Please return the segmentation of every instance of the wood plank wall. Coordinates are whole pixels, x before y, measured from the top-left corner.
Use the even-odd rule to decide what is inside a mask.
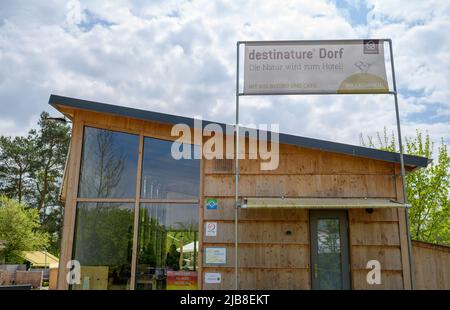
[[[414,267],[417,286],[417,289],[450,290],[450,247],[446,246],[442,246],[416,241],[412,242],[414,257]]]
[[[240,160],[240,196],[247,197],[364,197],[400,199],[398,168],[393,164],[380,161],[280,144],[280,161],[278,169],[271,171],[260,171],[260,160]],[[309,215],[307,210],[244,210],[239,210],[239,243],[240,289],[310,289]],[[399,209],[375,210],[371,215],[362,210],[349,210],[349,241],[352,276],[352,288],[357,289],[369,289],[365,280],[368,270],[364,267],[369,259],[379,259],[382,266],[382,285],[374,288],[399,289],[407,288],[408,282],[405,276],[408,272],[404,219]],[[204,262],[203,249],[209,246],[222,246],[227,248],[227,263],[223,266],[201,265],[199,269],[200,289],[234,289],[234,172],[217,172],[214,168],[214,161],[203,159],[202,164],[201,188],[199,209],[200,221],[200,261]],[[82,126],[86,125],[133,133],[138,133],[157,138],[175,140],[170,134],[171,126],[139,120],[79,110],[75,111],[65,110],[75,117],[71,156],[69,166],[62,250],[58,288],[65,288],[65,265],[71,254],[76,204],[76,193],[81,152],[81,141]],[[206,221],[218,222],[218,237],[204,237],[203,229]],[[203,283],[205,272],[220,272],[223,276],[220,284]],[[203,203],[205,198],[218,198],[219,210],[206,210]]]
[[[353,289],[403,289],[403,284],[402,261],[398,217],[397,209],[374,209],[372,214],[367,213],[364,209],[352,209],[348,211],[349,216],[350,236],[350,256],[351,264]],[[377,285],[368,285],[366,277],[369,270],[365,268],[370,260],[376,260],[380,262],[381,268],[381,284]]]
[[[239,161],[240,185],[240,197],[330,197],[357,198],[364,197],[397,199],[397,183],[394,164],[333,153],[284,145],[280,145],[280,161],[278,169],[271,171],[260,171],[260,160],[252,160],[244,159]],[[239,214],[239,285],[241,289],[307,289],[311,288],[310,271],[310,261],[309,218],[308,210],[258,210],[240,209]],[[364,210],[348,209],[350,259],[353,289],[404,289],[400,228],[397,209],[376,209],[370,214]],[[234,289],[234,172],[214,172],[214,160],[204,160],[203,198],[217,198],[219,206],[217,210],[207,210],[203,205],[203,225],[208,221],[218,222],[217,237],[203,237],[202,248],[216,246],[227,247],[227,264],[223,266],[216,266],[204,264],[201,278],[204,289]],[[368,286],[366,279],[367,273],[366,264],[371,259],[378,259],[381,264],[382,284]],[[221,272],[223,281],[218,284],[204,283],[204,272]]]

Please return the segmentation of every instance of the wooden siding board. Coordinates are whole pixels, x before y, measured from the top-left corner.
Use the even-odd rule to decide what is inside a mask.
[[[450,247],[436,246],[424,244],[420,242],[413,242],[414,268],[416,283],[416,288],[421,290],[425,289],[444,290],[450,290]]]
[[[350,237],[350,241],[352,245],[389,245],[400,246],[398,223],[383,223],[374,222],[372,223],[352,223],[352,233]]]
[[[352,270],[362,269],[366,269],[367,262],[371,260],[378,260],[380,263],[382,271],[387,270],[393,270],[402,271],[401,255],[400,248],[398,247],[372,246],[373,247],[363,246],[352,246]]]
[[[291,222],[248,221],[246,222],[240,222],[238,226],[239,234],[238,243],[277,243],[284,244],[288,243],[301,244],[308,244],[309,237],[307,229],[308,223],[304,222],[290,221]],[[231,222],[217,222],[218,224],[217,237],[204,236],[203,241],[209,243],[233,243],[235,239],[234,234],[235,225]]]
[[[367,283],[366,279],[368,270],[353,270],[352,275],[353,289],[358,290],[399,290],[403,289],[403,279],[401,271],[393,271],[383,270],[381,273],[381,284],[375,284],[371,285]]]
[[[288,244],[239,244],[239,259],[238,263],[240,268],[254,268],[277,269],[281,268],[288,269],[302,268],[303,269],[309,268],[309,256],[308,245]],[[234,267],[234,244],[227,244],[225,245],[220,245],[227,249],[227,261],[225,265],[220,265],[217,267]],[[204,242],[204,248],[211,247],[216,247],[219,245]],[[215,267],[218,265],[211,264],[207,264],[203,261],[205,267]]]
[[[308,221],[307,210],[303,209],[285,209],[281,210],[269,209],[239,209],[239,220],[241,221],[245,220],[278,221],[286,220],[295,221]],[[205,220],[234,220],[234,198],[228,197],[204,196],[210,198],[217,198],[219,206],[217,210],[211,210],[205,209],[204,214]]]
[[[284,175],[241,175],[239,181],[240,192],[238,196],[245,197],[343,197],[355,197],[388,198],[395,199],[396,196],[393,177],[389,175]],[[205,175],[205,196],[216,196],[227,197],[234,196],[234,180],[233,176],[223,175]]]
[[[310,282],[308,270],[303,269],[276,269],[254,268],[239,268],[240,278],[239,285],[240,289],[255,290],[267,290],[290,289],[296,290],[309,289],[310,287]],[[203,283],[203,288],[210,290],[234,289],[234,269],[232,268],[204,267],[204,272],[217,272],[221,273],[222,282],[218,284]],[[204,276],[202,280],[204,283]]]

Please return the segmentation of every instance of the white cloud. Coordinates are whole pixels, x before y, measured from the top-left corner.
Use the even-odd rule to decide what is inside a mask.
[[[401,88],[400,104],[404,131],[411,136],[416,128],[428,128],[433,137],[443,136],[450,142],[450,106],[449,57],[450,43],[446,32],[449,28],[450,12],[447,2],[408,1],[400,4],[396,1],[367,1],[369,25],[353,26],[348,13],[338,9],[332,1],[285,1],[282,6],[279,1],[132,1],[87,1],[13,2],[0,4],[0,124],[0,134],[18,134],[44,109],[54,112],[46,103],[51,93],[170,113],[201,117],[224,122],[234,123],[235,61],[236,40],[361,38],[368,37],[393,37],[398,84]],[[359,132],[373,133],[386,127],[395,128],[393,99],[388,96],[288,96],[280,97],[242,98],[242,123],[281,123],[280,130],[307,136],[358,144]],[[420,117],[420,114],[440,113],[439,121],[432,123]],[[356,8],[362,5],[359,0],[350,2]],[[431,111],[429,106],[439,104],[439,109]]]

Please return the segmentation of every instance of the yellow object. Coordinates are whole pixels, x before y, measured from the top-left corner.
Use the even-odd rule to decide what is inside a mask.
[[[388,83],[380,77],[372,74],[364,73],[357,73],[359,74],[354,74],[348,77],[341,83],[337,92],[338,94],[371,93],[389,93],[389,88]]]
[[[108,280],[109,266],[81,266],[80,276],[81,284],[75,284],[71,287],[75,290],[108,290]]]
[[[33,267],[44,267],[42,268],[51,267],[58,267],[59,261],[57,257],[46,251],[25,251],[21,254],[23,258],[31,263]]]
[[[167,285],[166,290],[197,290],[197,271],[167,271]]]

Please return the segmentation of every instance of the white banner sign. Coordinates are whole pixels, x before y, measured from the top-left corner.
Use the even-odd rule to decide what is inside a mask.
[[[221,274],[219,273],[205,273],[205,283],[221,283]]]
[[[204,234],[207,236],[217,236],[217,222],[206,222],[205,225],[206,229],[205,230],[206,233]]]
[[[385,93],[389,91],[386,74],[383,41],[373,40],[359,40],[355,41],[311,42],[277,43],[268,42],[246,43],[245,48],[244,73],[244,94],[267,94],[274,93],[279,94],[300,93]]]
[[[205,263],[208,264],[226,264],[226,248],[218,247],[206,247],[205,250]]]

